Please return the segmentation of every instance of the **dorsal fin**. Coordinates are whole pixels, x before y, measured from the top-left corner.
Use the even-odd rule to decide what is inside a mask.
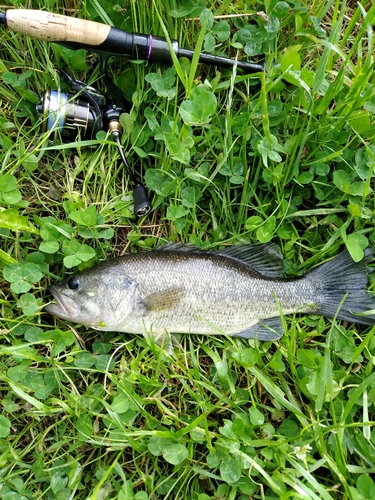
[[[247,265],[258,272],[263,276],[273,278],[279,278],[283,276],[284,269],[283,262],[283,257],[277,245],[272,243],[265,244],[261,244],[237,245],[226,248],[216,253],[231,258]]]
[[[250,267],[262,276],[270,278],[279,278],[283,276],[284,267],[283,266],[283,257],[277,245],[272,243],[262,244],[244,244],[234,245],[218,251],[207,250],[203,250],[198,247],[191,245],[172,242],[157,248],[158,251],[173,251],[198,254],[203,255],[219,255],[237,261]]]

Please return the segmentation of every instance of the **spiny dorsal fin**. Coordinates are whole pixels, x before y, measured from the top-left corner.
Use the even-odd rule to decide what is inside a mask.
[[[174,243],[169,243],[156,249],[159,251],[173,251],[200,254],[201,255],[218,255],[235,260],[250,267],[262,276],[272,278],[279,278],[283,276],[284,267],[283,266],[283,257],[277,245],[272,243],[262,244],[244,244],[234,245],[218,251],[207,250],[203,250],[197,247],[188,244]]]

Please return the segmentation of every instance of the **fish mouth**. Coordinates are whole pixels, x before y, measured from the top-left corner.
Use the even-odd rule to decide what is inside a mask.
[[[68,320],[76,317],[80,314],[81,310],[80,304],[70,297],[62,293],[59,293],[54,286],[51,286],[49,290],[53,296],[56,301],[45,306],[44,311],[55,316]]]

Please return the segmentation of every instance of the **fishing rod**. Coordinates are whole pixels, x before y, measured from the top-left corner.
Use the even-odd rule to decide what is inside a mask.
[[[129,58],[171,64],[172,58],[167,40],[161,37],[150,34],[130,33],[121,29],[99,23],[46,12],[37,10],[19,9],[10,9],[4,13],[0,13],[0,23],[5,25],[11,30],[20,34],[45,41],[60,43],[72,49],[82,48],[99,53],[124,56]],[[216,56],[202,52],[199,57],[199,62],[204,64],[230,68],[235,65],[246,73],[251,73],[264,71],[263,65]],[[185,57],[191,60],[195,51],[179,48],[177,41],[172,41],[172,47],[176,57]]]
[[[96,132],[104,126],[111,132],[120,151],[120,156],[131,179],[135,186],[134,193],[134,210],[139,217],[147,214],[152,208],[144,187],[127,162],[120,141],[121,126],[119,119],[120,115],[128,106],[122,92],[108,75],[108,59],[113,56],[123,56],[127,58],[161,63],[169,65],[173,62],[171,49],[177,57],[185,57],[192,61],[194,51],[178,47],[177,41],[168,42],[165,38],[148,34],[130,32],[100,23],[37,10],[23,9],[10,9],[0,13],[0,24],[19,34],[40,40],[60,44],[71,49],[84,49],[95,52],[100,56],[103,81],[111,97],[111,104],[93,88],[77,80],[73,80],[64,72],[60,71],[60,75],[68,82],[71,90],[78,93],[78,99],[72,94],[57,91],[47,90],[37,109],[45,118],[45,130],[52,130],[56,125],[63,139],[70,139],[73,132],[79,131],[83,137]],[[247,74],[265,71],[263,65],[209,54],[201,53],[198,60],[203,64],[228,68],[236,67]]]

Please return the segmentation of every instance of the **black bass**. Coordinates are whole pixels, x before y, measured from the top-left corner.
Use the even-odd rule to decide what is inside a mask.
[[[52,315],[100,330],[139,334],[152,333],[157,339],[165,333],[220,334],[245,338],[257,338],[261,340],[276,340],[284,334],[280,314],[309,313],[367,325],[375,325],[375,314],[363,315],[367,310],[375,310],[375,297],[366,291],[370,271],[366,264],[372,259],[373,251],[367,248],[362,262],[355,263],[346,251],[302,277],[290,279],[282,277],[283,269],[282,257],[275,245],[241,245],[214,252],[177,244],[169,244],[152,252],[129,254],[109,260],[81,273],[75,274],[52,286],[50,290],[57,302],[46,305],[45,310]]]

